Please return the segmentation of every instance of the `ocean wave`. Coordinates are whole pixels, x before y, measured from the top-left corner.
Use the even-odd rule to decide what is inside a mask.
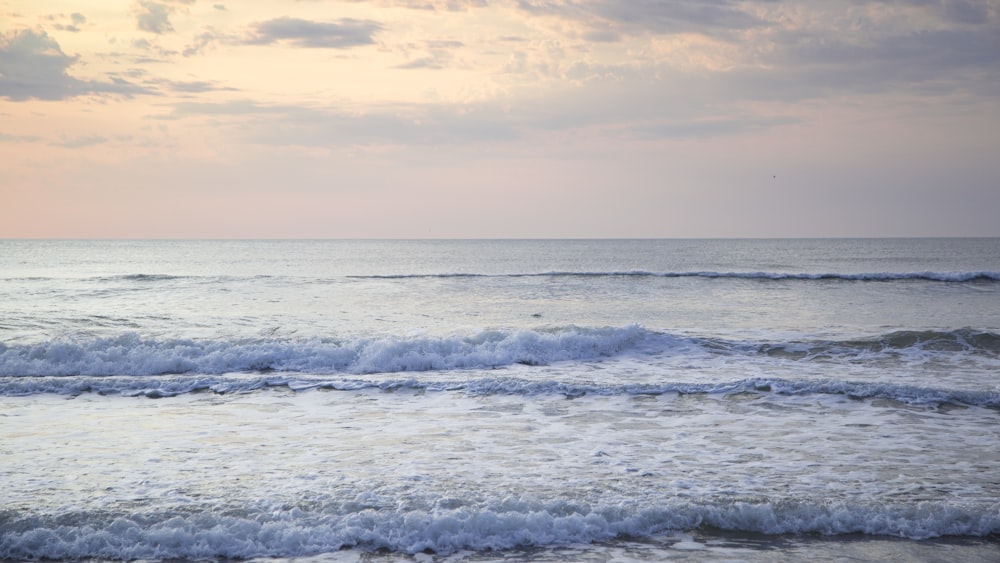
[[[136,282],[140,284],[154,284],[158,282],[167,282],[191,280],[197,281],[226,282],[240,280],[263,280],[279,278],[280,276],[262,274],[249,276],[227,275],[206,275],[186,274],[182,275],[149,273],[124,274],[72,277],[60,276],[56,277],[48,276],[0,277],[0,281],[7,282],[41,282],[49,284],[55,282],[60,284],[70,281],[94,282],[98,283],[121,282]]]
[[[256,371],[327,373],[376,373],[488,368],[518,364],[539,365],[568,360],[585,360],[613,356],[655,340],[661,346],[673,338],[634,325],[618,328],[589,328],[569,327],[547,330],[486,330],[470,336],[434,337],[361,337],[344,340],[327,339],[283,340],[276,339],[208,340],[175,339],[163,340],[144,338],[135,333],[99,338],[61,338],[34,344],[0,344],[0,376],[74,376],[156,375],[189,373],[204,374]]]
[[[914,385],[832,380],[793,380],[778,378],[752,378],[714,383],[696,383],[684,382],[609,384],[537,381],[507,376],[473,378],[465,380],[409,379],[367,379],[355,377],[332,377],[293,375],[224,374],[195,376],[39,377],[0,378],[0,396],[26,396],[44,394],[75,396],[88,393],[137,397],[162,398],[205,392],[220,394],[246,393],[281,387],[295,392],[325,391],[440,392],[460,393],[471,396],[512,395],[529,397],[555,395],[576,398],[585,396],[728,395],[790,396],[837,395],[860,401],[878,399],[889,400],[916,406],[938,406],[947,404],[1000,409],[1000,392],[950,389]]]
[[[342,279],[355,280],[386,280],[472,278],[689,278],[776,281],[825,281],[870,282],[917,281],[949,283],[991,283],[1000,282],[1000,271],[988,271],[862,272],[858,273],[838,272],[725,271],[674,271],[622,270],[618,271],[559,271],[488,273],[466,272],[362,274],[349,274],[328,278],[295,278],[298,282],[329,283]],[[136,273],[85,278],[84,281],[105,282],[132,282],[145,286],[163,282],[186,281],[230,282],[240,280],[260,280],[289,279],[284,276],[266,275],[241,276],[223,275],[180,275]],[[35,277],[0,277],[0,281],[17,282],[42,282],[65,281],[65,278]]]
[[[677,383],[609,385],[585,385],[554,382],[530,382],[513,378],[503,379],[483,379],[470,382],[463,389],[470,394],[521,394],[525,395],[560,394],[572,397],[588,395],[653,395],[676,394],[682,395],[709,394],[725,395],[734,394],[769,394],[793,396],[812,395],[842,395],[856,400],[885,399],[916,405],[958,404],[987,407],[1000,407],[1000,393],[988,391],[966,391],[897,384],[826,380],[821,381],[791,380],[776,378],[750,378],[719,383]]]
[[[758,271],[750,272],[720,271],[694,271],[658,272],[639,270],[625,270],[623,271],[556,271],[533,273],[504,273],[500,274],[468,273],[350,275],[345,277],[360,279],[402,279],[425,278],[505,278],[532,277],[583,277],[587,278],[620,277],[695,278],[765,280],[827,280],[884,282],[914,280],[940,282],[1000,282],[1000,272],[988,271],[964,272],[891,272],[845,273],[826,272],[822,273],[799,273]]]
[[[519,364],[537,366],[567,361],[595,361],[629,355],[634,358],[727,356],[807,362],[865,362],[878,361],[919,362],[977,357],[990,363],[1000,358],[1000,334],[976,329],[896,331],[873,337],[839,340],[809,339],[778,341],[755,341],[681,336],[632,325],[621,327],[558,327],[530,330],[484,330],[471,335],[397,337],[389,335],[365,336],[341,339],[318,338],[194,339],[154,339],[130,332],[108,337],[67,336],[35,343],[0,343],[0,377],[211,375],[233,373],[380,374],[385,373],[491,369]]]
[[[517,548],[591,543],[623,537],[640,538],[675,531],[688,531],[706,528],[765,534],[820,534],[829,536],[859,534],[919,539],[947,536],[982,537],[1000,533],[1000,505],[991,502],[954,504],[930,502],[900,504],[725,499],[702,501],[670,501],[657,508],[631,508],[627,502],[596,506],[568,501],[543,502],[516,496],[477,504],[448,499],[424,509],[403,509],[400,505],[379,507],[371,494],[318,507],[254,506],[222,509],[212,506],[156,513],[103,512],[99,513],[35,514],[12,510],[0,511],[0,559],[58,560],[95,558],[115,560],[159,559],[245,559],[263,557],[304,557],[350,548],[411,554],[422,553],[451,554],[464,550],[489,551]]]
[[[912,356],[925,359],[929,354],[963,353],[980,355],[993,358],[1000,357],[1000,334],[969,328],[951,330],[900,330],[872,337],[840,340],[796,340],[785,342],[769,342],[751,343],[716,341],[716,345],[722,349],[741,350],[746,353],[748,348],[765,355],[802,359],[815,358],[872,359],[873,355],[892,356]]]
[[[162,274],[146,274],[141,273],[137,274],[128,274],[116,276],[97,278],[100,280],[119,280],[145,282],[170,281],[172,280],[183,279],[190,276],[182,276]]]

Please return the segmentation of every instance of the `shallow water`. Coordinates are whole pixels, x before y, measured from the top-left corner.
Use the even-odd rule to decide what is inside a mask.
[[[0,278],[0,479],[7,489],[0,515],[0,558],[366,561],[607,560],[992,560],[1000,526],[1000,240],[866,241],[269,241],[113,242],[3,241]]]

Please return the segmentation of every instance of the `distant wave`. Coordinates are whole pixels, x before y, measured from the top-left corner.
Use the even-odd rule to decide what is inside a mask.
[[[952,355],[979,356],[991,361],[1000,359],[1000,334],[967,328],[945,331],[897,331],[876,337],[847,340],[798,340],[767,342],[684,337],[631,325],[623,327],[586,328],[573,326],[531,330],[487,330],[467,336],[419,337],[370,336],[345,339],[317,338],[288,339],[270,338],[246,339],[152,339],[130,332],[111,337],[65,337],[34,343],[0,344],[0,377],[107,376],[157,376],[175,374],[207,375],[262,372],[325,374],[365,374],[499,368],[516,364],[543,365],[566,361],[593,361],[625,355],[640,357],[660,354],[695,355],[762,356],[797,361],[925,361],[928,356],[945,357]]]
[[[102,279],[122,280],[133,281],[151,282],[160,281],[165,281],[185,278],[187,276],[182,276],[159,274],[143,274],[130,274],[117,276],[113,276],[108,278],[99,278]]]
[[[223,281],[231,281],[241,279],[270,279],[277,276],[265,275],[244,276],[224,275],[181,275],[163,274],[134,273],[130,274],[89,276],[77,278],[72,278],[41,276],[15,277],[4,277],[0,274],[0,281],[29,282],[61,282],[71,279],[100,283],[113,282],[134,282],[145,283],[166,282],[182,280]]]
[[[884,272],[850,273],[825,272],[821,273],[750,271],[746,272],[730,271],[693,271],[659,272],[640,270],[623,270],[619,271],[558,271],[515,273],[478,273],[470,272],[436,273],[356,274],[346,275],[342,278],[355,280],[374,279],[396,280],[431,278],[546,278],[563,277],[596,278],[630,277],[639,278],[692,278],[761,280],[780,281],[785,280],[824,281],[887,282],[912,280],[951,283],[983,283],[1000,282],[1000,272],[992,271],[948,272]],[[118,281],[148,283],[185,280],[233,281],[241,276],[220,275],[216,276],[154,274],[136,273],[86,278],[93,281],[104,282]],[[48,277],[25,277],[5,278],[0,276],[0,280],[42,282],[63,279]],[[244,279],[272,279],[282,277],[271,275],[254,275]],[[326,283],[338,278],[317,278],[313,281]]]
[[[1000,334],[967,328],[943,331],[935,330],[907,330],[895,331],[875,337],[844,340],[810,340],[760,343],[752,345],[758,353],[801,359],[824,357],[871,358],[876,354],[903,356],[910,355],[925,357],[929,353],[969,353],[995,358],[1000,356]],[[737,349],[748,347],[743,343],[734,343],[729,346]]]
[[[251,392],[269,388],[284,388],[297,392],[316,390],[343,391],[373,390],[378,391],[455,392],[474,396],[505,395],[535,396],[558,395],[569,397],[630,395],[724,395],[741,394],[798,396],[819,395],[840,395],[856,400],[885,399],[913,405],[938,406],[945,404],[1000,408],[1000,392],[959,390],[898,384],[832,380],[791,380],[779,378],[751,378],[715,383],[668,382],[649,384],[594,384],[553,381],[535,381],[509,376],[482,377],[461,381],[420,378],[377,380],[343,376],[315,376],[284,374],[226,374],[189,376],[45,377],[0,378],[0,395],[19,396],[50,394],[73,396],[88,393],[159,398],[204,392],[223,394]]]
[[[1000,272],[983,271],[979,272],[892,272],[870,273],[801,273],[767,272],[763,271],[751,272],[686,271],[678,272],[656,272],[637,270],[623,271],[591,272],[557,271],[533,273],[484,274],[478,273],[406,274],[368,275],[352,275],[346,277],[360,279],[457,278],[471,278],[482,277],[487,278],[550,277],[633,277],[686,278],[781,280],[831,280],[854,281],[893,281],[916,280],[942,282],[1000,282]]]
[[[643,508],[611,498],[603,507],[565,501],[541,501],[515,497],[483,501],[455,499],[421,508],[401,508],[414,502],[379,504],[374,495],[362,495],[357,499],[332,500],[321,507],[270,506],[260,501],[241,507],[196,506],[184,511],[148,512],[116,512],[110,509],[99,513],[41,514],[11,510],[0,511],[0,560],[76,560],[97,558],[115,560],[206,560],[312,556],[348,548],[406,554],[429,553],[448,555],[465,550],[484,551],[590,543],[621,538],[645,538],[671,531],[690,531],[705,527],[731,531],[768,534],[878,535],[917,539],[951,536],[982,537],[1000,532],[1000,505],[994,502],[950,504],[939,502],[904,503],[791,501],[762,499],[666,500],[657,508]]]

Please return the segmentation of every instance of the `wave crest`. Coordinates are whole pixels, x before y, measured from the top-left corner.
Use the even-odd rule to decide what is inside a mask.
[[[536,396],[559,395],[567,397],[633,395],[742,395],[746,394],[790,396],[837,395],[860,401],[882,399],[918,406],[962,405],[989,408],[1000,408],[1000,392],[959,390],[896,384],[828,380],[820,381],[754,378],[716,383],[671,382],[652,384],[586,384],[555,381],[534,381],[513,377],[487,377],[467,380],[403,379],[375,380],[358,378],[291,375],[227,375],[203,376],[39,377],[16,377],[0,381],[0,395],[15,396],[50,394],[74,396],[86,393],[162,398],[202,392],[223,394],[251,392],[271,388],[285,388],[297,393],[319,389],[333,391],[356,391],[368,389],[378,391],[454,392],[475,396],[504,395]]]
[[[950,536],[982,537],[1000,532],[1000,506],[986,502],[974,505],[931,502],[900,504],[719,499],[714,501],[667,501],[660,508],[630,508],[624,504],[593,506],[565,501],[542,502],[516,497],[448,509],[455,501],[438,503],[438,507],[409,510],[372,508],[356,502],[333,503],[321,510],[280,507],[249,507],[223,511],[210,507],[194,512],[23,515],[11,510],[0,513],[0,559],[77,559],[96,558],[122,560],[151,559],[245,559],[263,557],[302,557],[352,548],[413,554],[424,552],[450,554],[463,550],[479,551],[589,543],[623,537],[650,537],[670,531],[689,531],[701,528],[768,534],[878,535],[917,539]]]
[[[655,336],[652,332],[635,325],[619,328],[589,328],[569,327],[549,330],[485,331],[466,337],[364,337],[347,340],[321,339],[297,340],[258,339],[236,340],[147,339],[133,332],[109,338],[77,339],[67,338],[26,345],[0,345],[0,376],[74,376],[157,375],[190,373],[207,374],[259,371],[359,374],[500,367],[515,364],[541,365],[560,361],[593,359],[612,356],[636,347]]]
[[[686,278],[769,280],[778,281],[782,280],[827,281],[885,282],[910,280],[923,281],[963,283],[974,282],[987,283],[1000,281],[1000,272],[991,271],[947,272],[873,272],[851,273],[826,272],[814,273],[805,272],[729,271],[692,271],[658,272],[639,270],[617,271],[556,271],[533,273],[507,273],[495,274],[473,273],[397,274],[350,275],[345,277],[359,279],[404,279],[427,278],[509,278],[552,277],[581,277],[590,278],[623,277]]]
[[[873,354],[925,356],[929,353],[965,353],[981,355],[994,358],[1000,356],[1000,334],[968,328],[952,330],[902,330],[867,338],[840,340],[810,340],[764,343],[756,345],[757,352],[768,355],[802,359],[822,357],[837,357],[853,359],[864,357],[870,358]],[[740,344],[719,342],[720,347],[734,349]]]

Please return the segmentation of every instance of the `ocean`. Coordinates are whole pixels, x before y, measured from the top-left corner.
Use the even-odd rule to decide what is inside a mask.
[[[0,560],[299,561],[1000,561],[1000,239],[805,239],[801,240],[655,240],[182,241],[0,240]]]

